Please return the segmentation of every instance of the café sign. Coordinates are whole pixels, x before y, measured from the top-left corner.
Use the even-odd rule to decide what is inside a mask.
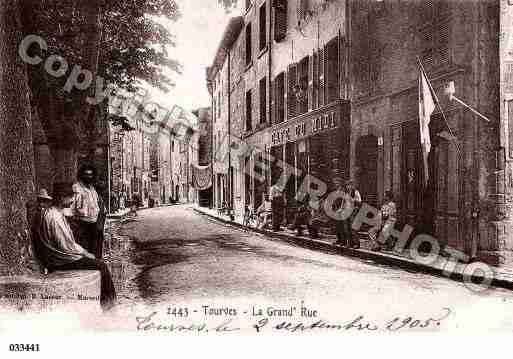
[[[311,118],[301,118],[291,123],[285,123],[279,126],[279,128],[273,129],[271,133],[271,138],[272,146],[283,144],[287,142],[293,142],[297,140],[311,135],[315,135],[325,131],[333,129],[338,127],[339,123],[338,113],[334,110],[327,113],[317,115]]]

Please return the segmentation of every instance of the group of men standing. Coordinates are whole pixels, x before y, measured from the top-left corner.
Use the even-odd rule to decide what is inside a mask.
[[[41,189],[37,197],[38,205],[38,211],[34,218],[32,229],[35,256],[43,267],[50,272],[61,270],[99,270],[101,274],[101,293],[100,300],[102,307],[108,309],[112,307],[116,298],[115,290],[109,269],[103,260],[104,227],[106,218],[106,210],[102,198],[98,193],[94,186],[96,171],[94,167],[87,165],[80,167],[78,173],[78,181],[71,186],[56,185],[52,197],[46,189]]]
[[[336,221],[336,228],[337,240],[334,244],[355,248],[359,248],[359,240],[353,236],[351,226],[355,214],[361,205],[362,199],[360,193],[355,187],[353,181],[349,180],[337,189],[341,194],[340,203],[338,204],[337,213],[343,214],[342,219]],[[311,237],[318,238],[320,226],[324,223],[326,224],[330,221],[323,216],[324,196],[313,198],[307,195],[304,200],[299,202],[296,211],[293,222],[293,228],[297,230],[299,235],[301,235],[303,226],[306,226]],[[270,189],[269,194],[271,198],[272,218],[272,229],[280,232],[283,219],[285,204],[282,187],[276,182]]]

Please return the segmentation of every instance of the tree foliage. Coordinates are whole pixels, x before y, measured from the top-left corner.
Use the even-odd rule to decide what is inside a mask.
[[[98,45],[100,52],[98,74],[104,77],[108,83],[112,83],[119,87],[134,91],[142,79],[166,92],[174,84],[164,70],[168,69],[175,73],[180,73],[181,67],[178,61],[169,58],[167,47],[174,46],[174,37],[159,20],[164,19],[174,21],[181,15],[175,0],[129,0],[125,1],[105,0],[100,6],[101,13],[100,22],[102,37]],[[86,24],[85,1],[53,0],[31,0],[31,21],[35,21],[38,26],[33,29],[49,43],[49,52],[61,55],[71,64],[87,64],[86,57],[90,55],[83,51],[90,35],[89,29],[84,28]]]

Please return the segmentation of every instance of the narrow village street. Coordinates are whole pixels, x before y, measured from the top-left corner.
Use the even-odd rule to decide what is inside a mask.
[[[106,252],[118,291],[121,310],[138,307],[159,308],[163,310],[170,306],[188,308],[200,319],[205,317],[203,306],[211,308],[235,308],[240,315],[251,317],[255,307],[266,309],[270,307],[277,309],[303,304],[319,312],[319,318],[329,321],[353,319],[361,315],[373,323],[387,323],[397,317],[403,319],[413,315],[413,320],[421,320],[447,318],[427,329],[436,330],[438,325],[444,329],[468,330],[513,327],[513,292],[493,288],[483,293],[475,293],[466,288],[462,283],[418,273],[414,273],[336,255],[298,247],[267,238],[261,235],[220,224],[197,213],[189,206],[180,205],[139,211],[138,217],[125,223],[114,223]]]

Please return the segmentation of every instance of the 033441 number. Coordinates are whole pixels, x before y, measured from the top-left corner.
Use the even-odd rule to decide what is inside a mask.
[[[14,352],[39,352],[40,350],[39,344],[10,344],[9,347],[9,351]]]

